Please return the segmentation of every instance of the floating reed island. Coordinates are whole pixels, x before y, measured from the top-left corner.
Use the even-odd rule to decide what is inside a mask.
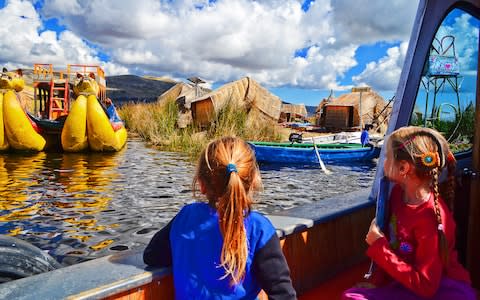
[[[201,124],[193,122],[185,126],[178,126],[185,117],[173,96],[153,103],[125,104],[118,110],[130,133],[137,135],[160,150],[187,153],[192,159],[196,157],[209,141],[218,137],[229,135],[237,136],[246,140],[269,141],[280,141],[282,137],[281,128],[276,121],[263,118],[253,111],[239,105],[231,98],[217,111],[213,112],[209,121]]]

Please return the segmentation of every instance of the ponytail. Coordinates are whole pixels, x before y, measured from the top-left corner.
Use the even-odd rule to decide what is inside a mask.
[[[248,252],[248,242],[244,222],[244,218],[250,213],[252,202],[252,192],[261,189],[261,180],[254,153],[248,144],[239,138],[231,137],[224,137],[210,143],[200,156],[195,177],[193,183],[194,191],[199,180],[204,188],[209,204],[217,210],[219,221],[219,228],[223,238],[223,243],[220,255],[220,265],[225,271],[225,275],[219,279],[230,277],[230,284],[235,285],[242,281],[245,275]]]
[[[246,262],[248,254],[246,233],[243,222],[244,216],[250,212],[245,210],[246,206],[249,210],[249,200],[237,171],[230,172],[226,192],[220,201],[218,201],[217,209],[219,216],[219,225],[224,239],[221,254],[221,266],[225,269],[226,273],[221,279],[231,276],[232,280],[231,284],[237,284],[243,279],[245,272]]]

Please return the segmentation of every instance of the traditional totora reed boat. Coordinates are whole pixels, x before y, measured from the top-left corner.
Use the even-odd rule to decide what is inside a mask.
[[[54,71],[52,64],[35,64],[33,71],[33,109],[28,109],[21,104],[18,92],[24,88],[24,81],[21,72],[17,73],[4,70],[0,77],[0,115],[1,119],[0,134],[0,150],[21,151],[40,151],[48,149],[58,149],[69,152],[76,152],[88,150],[97,151],[118,151],[126,144],[127,133],[123,123],[111,120],[100,102],[106,100],[106,90],[104,72],[99,66],[79,65],[68,65],[66,71]]]

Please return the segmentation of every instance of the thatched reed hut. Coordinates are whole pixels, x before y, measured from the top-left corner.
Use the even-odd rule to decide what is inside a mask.
[[[331,130],[346,130],[354,128],[360,129],[366,124],[373,124],[375,129],[382,132],[386,130],[390,110],[385,108],[388,104],[381,96],[370,88],[364,88],[361,93],[352,88],[352,92],[329,100],[324,99],[317,108],[318,115],[317,124]]]
[[[306,120],[307,116],[307,112],[306,108],[304,104],[298,104],[282,103],[280,116],[279,121],[280,122],[293,122],[298,120],[302,120],[302,121]]]
[[[213,118],[216,112],[220,111],[228,103],[232,104],[241,109],[245,109],[251,118],[263,119],[268,119],[278,121],[280,116],[281,102],[280,98],[272,94],[258,83],[249,77],[246,77],[239,80],[226,84],[216,90],[197,98],[191,102],[191,108],[193,120],[196,125],[203,126],[208,126]]]
[[[206,88],[201,87],[197,85],[186,83],[181,82],[176,84],[157,98],[158,102],[166,101],[169,99],[175,99],[177,105],[179,109],[177,124],[179,128],[184,128],[192,122],[191,109],[191,102],[196,98],[204,95],[212,91]]]
[[[196,87],[192,84],[181,82],[176,84],[161,95],[157,99],[157,101],[164,101],[167,99],[176,99],[182,98],[186,101],[183,101],[190,106],[191,101],[195,99],[196,97],[201,96],[212,91],[209,89],[198,86]]]

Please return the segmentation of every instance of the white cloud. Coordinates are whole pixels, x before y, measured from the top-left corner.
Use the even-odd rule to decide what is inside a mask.
[[[335,26],[335,35],[339,44],[347,44],[351,43],[358,44],[372,44],[379,41],[408,41],[419,1],[392,0],[388,1],[382,0],[358,0],[354,1],[348,0],[337,0],[332,1],[333,19]]]
[[[27,7],[36,22],[29,21],[29,31],[22,40],[14,42],[15,46],[23,50],[23,62],[0,42],[0,57],[7,62],[15,61],[22,63],[47,60],[57,63],[67,63],[100,62],[98,50],[104,52],[109,58],[108,69],[117,74],[126,71],[159,75],[169,75],[180,78],[196,75],[211,81],[230,81],[245,76],[250,76],[270,87],[286,85],[320,89],[341,89],[340,81],[349,69],[358,64],[355,59],[355,52],[361,44],[380,41],[403,41],[408,37],[417,3],[406,1],[363,0],[354,2],[343,0],[319,0],[312,2],[309,10],[305,13],[301,7],[303,1],[293,0],[266,0],[260,1],[238,0],[220,0],[213,2],[202,0],[157,1],[153,0],[132,1],[128,0],[45,0],[41,13],[42,19],[55,18],[68,29],[60,35],[47,31],[39,35],[38,31],[42,25],[39,17],[29,2],[13,0],[3,9],[0,14],[14,4]],[[295,57],[296,50],[307,48],[306,57]],[[6,51],[13,54],[9,56],[1,55]]]
[[[0,41],[0,64],[5,66],[10,69],[23,68],[33,68],[33,63],[50,63],[59,69],[66,68],[66,64],[75,64],[79,63],[92,64],[96,64],[100,63],[96,50],[92,48],[79,36],[68,30],[63,31],[58,36],[56,32],[48,30],[43,31],[43,25],[40,17],[30,1],[12,0],[7,2],[4,8],[0,9],[0,18],[2,21],[2,26],[0,26],[0,35],[2,38]],[[77,8],[71,1],[64,2],[59,0],[54,2],[65,9]]]
[[[117,65],[109,62],[102,62],[101,65],[103,69],[108,76],[123,75],[129,74],[129,70],[126,68],[122,66]]]
[[[463,14],[453,20],[455,21],[450,25],[442,25],[439,29],[435,37],[441,42],[443,37],[450,35],[454,36],[455,54],[459,61],[461,72],[469,72],[476,70],[477,62],[477,49],[479,33],[479,28],[471,25],[469,21],[473,18],[468,14]],[[444,48],[448,48],[448,43],[449,39],[444,39]],[[450,47],[450,50],[448,50],[447,55],[453,55],[453,47]]]
[[[448,25],[443,24],[438,30],[436,34],[437,41],[441,42],[443,37],[452,34],[455,38],[455,53],[459,61],[460,69],[462,75],[469,75],[476,74],[477,60],[478,50],[477,50],[479,31],[478,27],[472,26],[471,21],[472,17],[467,14],[462,14],[457,17]],[[399,47],[394,47],[387,50],[387,55],[375,62],[368,63],[364,71],[360,74],[352,78],[356,84],[366,84],[374,87],[379,90],[392,91],[396,89],[408,46],[407,42],[402,42]],[[444,39],[444,49],[448,48],[449,39]],[[451,47],[445,55],[453,55],[453,47]],[[441,51],[437,42],[434,42],[436,47]]]
[[[377,62],[372,62],[368,63],[364,71],[360,74],[352,78],[357,85],[368,85],[374,87],[378,90],[390,91],[395,90],[398,82],[408,46],[406,42],[402,42],[400,46],[389,48],[386,56],[382,58]]]

